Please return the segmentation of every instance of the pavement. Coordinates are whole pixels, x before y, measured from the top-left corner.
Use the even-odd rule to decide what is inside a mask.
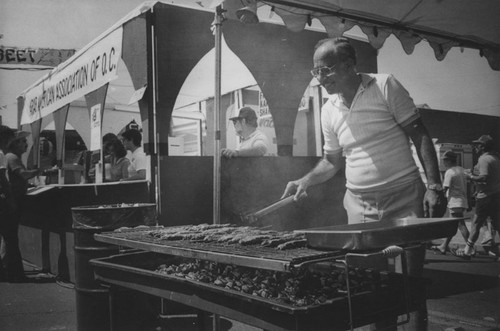
[[[478,246],[478,254],[468,262],[449,254],[441,255],[429,250],[427,251],[424,277],[431,280],[428,292],[429,331],[489,331],[500,330],[500,261],[483,254],[479,254],[481,250]],[[17,284],[0,282],[0,331],[38,331],[77,330],[75,292],[73,284],[58,281],[53,275],[40,273],[36,267],[26,263],[25,268],[27,275],[33,282]],[[196,330],[196,319],[192,316],[171,318],[167,331],[185,331]],[[258,329],[233,321],[221,319],[221,331],[254,331]],[[459,234],[453,238],[450,247],[463,246],[463,240]],[[148,326],[137,330],[157,330],[160,328]]]

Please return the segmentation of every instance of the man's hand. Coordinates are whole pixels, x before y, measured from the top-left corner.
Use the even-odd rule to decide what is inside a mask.
[[[229,158],[234,158],[239,156],[239,152],[236,150],[226,149],[222,149],[222,151],[221,152],[224,157]]]
[[[282,199],[290,195],[294,194],[294,201],[299,201],[307,197],[307,193],[306,191],[309,185],[308,185],[307,181],[303,178],[298,180],[288,182],[288,183],[282,196]]]
[[[424,217],[428,218],[441,217],[445,214],[447,205],[447,200],[443,191],[427,190],[424,196]]]

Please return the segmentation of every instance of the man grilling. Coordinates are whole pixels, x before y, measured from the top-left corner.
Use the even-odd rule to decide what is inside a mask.
[[[365,74],[356,72],[356,55],[355,50],[346,38],[322,39],[316,46],[313,60],[314,68],[311,73],[331,96],[322,108],[321,121],[324,138],[324,156],[314,169],[300,179],[288,183],[283,196],[295,194],[295,201],[305,197],[308,187],[328,180],[344,167],[344,162],[346,167],[347,190],[344,199],[344,206],[347,212],[349,223],[356,223],[378,221],[382,222],[407,217],[441,217],[446,209],[446,200],[442,187],[436,154],[432,140],[421,121],[417,108],[406,90],[392,75],[382,74]],[[421,276],[426,248],[422,245],[418,249],[406,250],[409,275]],[[409,139],[414,143],[419,158],[425,170],[427,178],[427,191],[423,184],[417,167],[412,156]],[[416,323],[410,327],[415,330],[425,330],[427,326],[426,310],[425,303],[416,317],[411,319]]]

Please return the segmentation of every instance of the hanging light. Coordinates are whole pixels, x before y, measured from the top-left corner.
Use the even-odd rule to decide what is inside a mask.
[[[253,0],[243,0],[242,2],[245,6],[237,10],[236,11],[236,15],[239,20],[244,23],[250,24],[254,24],[259,22],[259,20],[257,14],[257,1]]]

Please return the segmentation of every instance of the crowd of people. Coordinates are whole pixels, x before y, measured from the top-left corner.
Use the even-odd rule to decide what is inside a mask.
[[[21,218],[21,213],[25,205],[25,201],[30,179],[43,173],[37,168],[28,170],[22,161],[22,155],[27,152],[28,145],[27,138],[30,134],[29,132],[15,130],[0,124],[0,237],[1,241],[0,260],[0,280],[6,280],[13,283],[25,282],[30,280],[25,276],[21,253],[19,247],[18,230]],[[103,146],[105,177],[107,181],[120,181],[143,180],[147,178],[147,172],[148,162],[147,157],[142,148],[142,136],[139,130],[133,129],[127,129],[120,136],[110,133],[103,136]]]
[[[147,179],[148,159],[142,147],[142,135],[140,131],[136,129],[128,129],[118,135],[111,133],[105,134],[102,139],[102,147],[104,159],[103,161],[104,177],[104,181],[109,182],[123,181],[142,180]],[[95,167],[99,160],[101,154],[97,154],[90,171],[91,177],[95,182],[96,171]]]

